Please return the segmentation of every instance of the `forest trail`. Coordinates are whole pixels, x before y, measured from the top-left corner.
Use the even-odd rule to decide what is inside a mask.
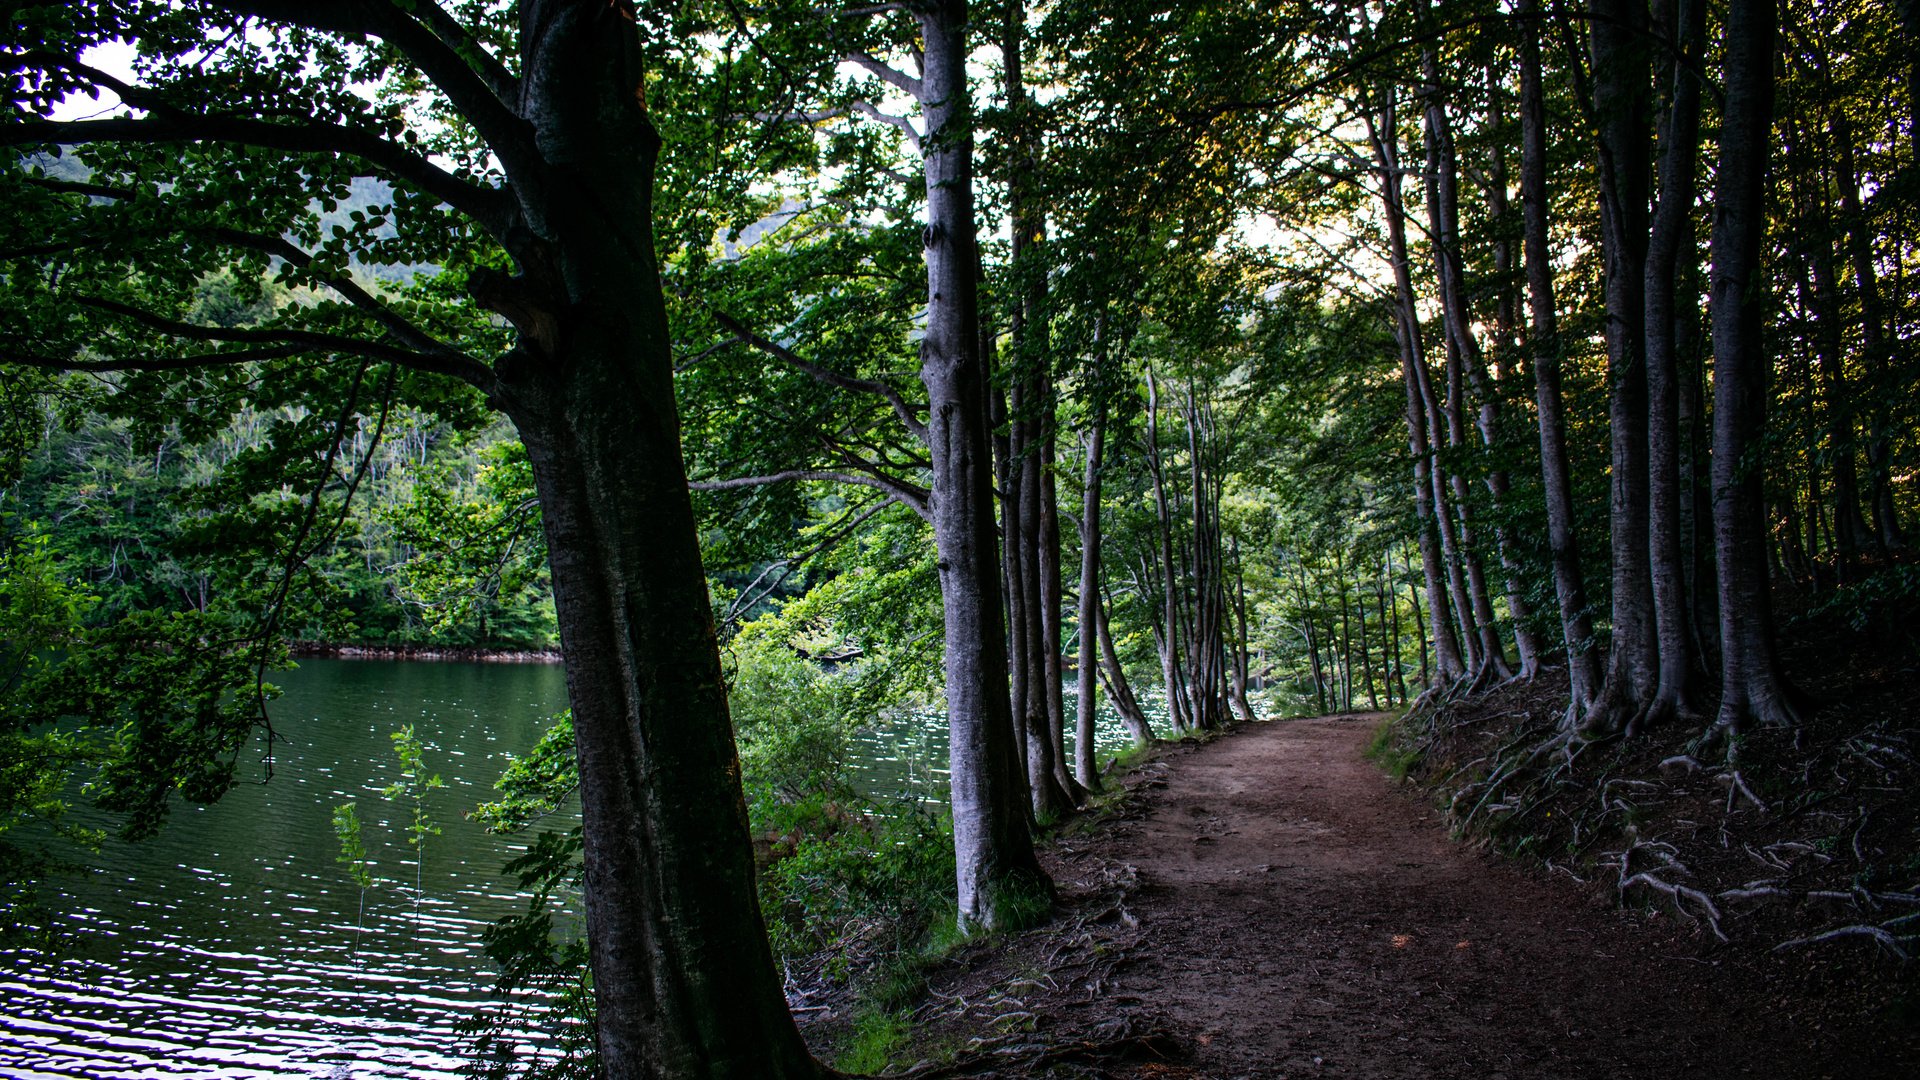
[[[1547,879],[1452,841],[1436,810],[1383,775],[1361,752],[1380,717],[1361,715],[1253,724],[1211,743],[1178,747],[1129,781],[1142,788],[1131,813],[1059,845],[1048,858],[1062,889],[1062,916],[1042,942],[1080,933],[1083,961],[1023,944],[943,989],[979,1005],[998,977],[1046,1041],[1150,1030],[1173,1032],[1190,1051],[1183,1060],[1127,1066],[1100,1075],[1149,1077],[1593,1078],[1910,1075],[1854,1032],[1790,1018],[1796,1010],[1732,949],[1706,955],[1684,926],[1646,925],[1648,915],[1618,911],[1568,879]]]

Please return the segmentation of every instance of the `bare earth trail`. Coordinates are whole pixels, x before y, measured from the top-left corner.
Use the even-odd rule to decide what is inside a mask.
[[[1209,744],[1175,749],[1134,782],[1146,785],[1133,814],[1063,843],[1051,858],[1069,924],[1078,912],[1086,961],[1060,960],[1058,927],[933,988],[942,1000],[977,1004],[997,992],[1022,1008],[1047,1040],[1149,1029],[1174,1032],[1190,1050],[1183,1060],[1116,1067],[1119,1076],[1452,1078],[1831,1077],[1914,1075],[1858,1034],[1794,1021],[1795,1004],[1771,992],[1753,963],[1727,950],[1707,955],[1685,927],[1609,908],[1573,882],[1532,874],[1450,840],[1437,812],[1361,757],[1378,716],[1347,716],[1251,725]],[[1117,912],[1105,913],[1117,880],[1130,881]]]

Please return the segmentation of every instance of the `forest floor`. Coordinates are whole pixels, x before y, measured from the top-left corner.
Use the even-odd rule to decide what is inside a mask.
[[[1863,1011],[1796,973],[1792,961],[1760,947],[1720,947],[1669,909],[1617,907],[1611,892],[1522,866],[1451,839],[1443,813],[1412,785],[1396,784],[1363,754],[1382,717],[1374,713],[1245,725],[1212,742],[1176,744],[1124,779],[1131,792],[1116,811],[1067,830],[1043,855],[1061,890],[1057,914],[1046,926],[995,943],[965,946],[928,974],[928,998],[912,1014],[904,1062],[926,1057],[910,1074],[1199,1078],[1367,1077],[1378,1078],[1859,1077],[1920,1075],[1920,1025]]]

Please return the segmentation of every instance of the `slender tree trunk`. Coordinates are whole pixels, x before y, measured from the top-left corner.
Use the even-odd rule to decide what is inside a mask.
[[[1410,454],[1413,464],[1418,540],[1429,597],[1435,662],[1430,678],[1423,645],[1423,680],[1430,686],[1454,683],[1466,674],[1459,639],[1455,637],[1441,552],[1436,549],[1436,523],[1445,510],[1436,508],[1431,429],[1421,387],[1420,371],[1424,369],[1405,238],[1404,212],[1399,192],[1399,173],[1393,141],[1394,113],[1390,104],[1383,108],[1378,127],[1370,112],[1366,116],[1375,150],[1395,278],[1395,328],[1401,356]]]
[[[1314,620],[1314,599],[1309,587],[1309,581],[1304,565],[1296,559],[1295,563],[1303,614],[1304,634],[1309,651],[1312,679],[1318,712],[1323,715],[1329,712],[1328,703],[1327,685],[1322,673],[1320,646]]]
[[[1525,232],[1524,256],[1529,289],[1530,333],[1535,382],[1543,489],[1555,585],[1570,678],[1569,722],[1580,721],[1598,694],[1600,674],[1576,534],[1561,387],[1561,358],[1549,247],[1546,124],[1539,44],[1534,34],[1523,34],[1521,43],[1523,159],[1522,186]],[[1538,13],[1536,0],[1520,0],[1518,11],[1527,17]]]
[[[1610,439],[1612,604],[1610,648],[1602,709],[1588,718],[1591,726],[1614,731],[1635,721],[1647,708],[1657,688],[1659,660],[1649,561],[1645,275],[1649,232],[1650,113],[1649,28],[1643,0],[1589,0],[1593,78],[1592,106],[1597,124],[1602,248],[1605,258],[1606,345],[1608,350]]]
[[[1847,253],[1862,309],[1862,348],[1868,409],[1868,502],[1876,546],[1882,550],[1904,546],[1904,539],[1892,495],[1889,399],[1895,391],[1888,385],[1889,345],[1893,335],[1883,303],[1873,249],[1875,237],[1860,203],[1852,128],[1844,113],[1837,111],[1830,122],[1837,152],[1834,157],[1842,211],[1846,220]],[[1903,19],[1913,25],[1920,0],[1901,0]],[[1910,88],[1918,96],[1920,88]]]
[[[1340,613],[1340,636],[1341,707],[1343,711],[1351,711],[1353,703],[1352,642],[1350,606],[1348,596],[1348,584],[1340,550],[1335,547],[1335,584],[1339,593]]]
[[[1682,55],[1664,57],[1659,70],[1670,87],[1670,105],[1662,125],[1658,205],[1652,224],[1644,272],[1646,365],[1648,404],[1649,573],[1656,626],[1658,661],[1656,688],[1643,720],[1648,723],[1694,714],[1696,657],[1686,590],[1687,568],[1682,545],[1684,483],[1681,470],[1680,388],[1683,378],[1678,352],[1682,322],[1693,315],[1678,304],[1678,262],[1690,245],[1702,90],[1696,70],[1705,33],[1705,0],[1658,0],[1655,20]]]
[[[1231,651],[1232,669],[1229,689],[1232,705],[1242,722],[1251,723],[1256,719],[1247,696],[1249,677],[1248,663],[1249,631],[1244,574],[1236,541],[1232,551],[1234,571],[1234,597],[1232,606],[1235,620],[1234,640]]]
[[[1097,607],[1097,629],[1103,665],[1102,669],[1109,696],[1137,745],[1143,746],[1151,744],[1155,737],[1145,713],[1132,690],[1121,665],[1112,638],[1108,611],[1110,604],[1102,603]]]
[[[1725,37],[1726,101],[1720,142],[1714,222],[1711,240],[1714,357],[1714,455],[1715,533],[1721,616],[1723,698],[1715,728],[1732,736],[1751,723],[1795,725],[1800,718],[1780,670],[1774,640],[1766,554],[1766,525],[1763,477],[1755,451],[1765,440],[1768,360],[1762,335],[1763,287],[1760,264],[1766,229],[1765,185],[1768,168],[1774,92],[1773,72],[1776,11],[1773,0],[1729,0]]]
[[[1456,161],[1451,124],[1440,96],[1437,59],[1432,49],[1423,52],[1426,160],[1425,190],[1448,363],[1446,413],[1449,449],[1463,454],[1467,441],[1464,418],[1467,377],[1472,379],[1481,399],[1479,433],[1483,447],[1493,446],[1496,403],[1483,378],[1479,344],[1473,333],[1459,245]],[[1491,602],[1482,561],[1474,549],[1469,483],[1457,468],[1450,479],[1460,520],[1462,554],[1466,558],[1482,666],[1475,678],[1511,678]],[[1496,506],[1508,487],[1505,473],[1495,468],[1488,475]],[[1503,532],[1496,532],[1503,563],[1513,564]],[[1526,609],[1516,582],[1510,582],[1509,595]]]
[[[1074,765],[1077,780],[1085,789],[1098,792],[1101,787],[1095,753],[1097,674],[1099,654],[1101,523],[1102,462],[1105,442],[1106,402],[1098,399],[1087,437],[1086,462],[1083,474],[1081,528],[1081,559],[1078,612],[1080,653],[1077,665],[1077,698]]]
[[[1154,492],[1157,526],[1158,554],[1163,573],[1162,605],[1165,633],[1164,647],[1160,650],[1170,719],[1176,732],[1184,732],[1195,724],[1188,712],[1181,672],[1179,631],[1180,615],[1177,595],[1178,573],[1172,550],[1171,524],[1158,439],[1158,398],[1157,379],[1149,368],[1148,375],[1148,413],[1147,452]]]
[[[1055,767],[1055,780],[1075,805],[1085,801],[1086,792],[1073,775],[1064,740],[1067,721],[1064,700],[1065,673],[1062,652],[1064,641],[1061,547],[1056,482],[1053,465],[1057,448],[1053,428],[1054,397],[1048,392],[1048,431],[1040,446],[1046,462],[1042,475],[1041,549],[1040,556],[1042,615],[1040,627],[1043,640],[1042,667],[1046,681],[1044,698]]]
[[[1022,572],[1022,475],[1018,467],[1019,424],[1010,418],[1019,411],[1019,396],[1024,389],[1016,380],[1010,409],[1005,392],[996,386],[987,387],[997,489],[1000,493],[1000,532],[1003,592],[1006,616],[1005,638],[1008,664],[1011,735],[1024,790],[1031,799],[1031,788],[1024,778],[1028,775],[1027,671],[1025,578]],[[982,356],[991,362],[992,351],[984,334],[981,343]]]
[[[1428,687],[1436,685],[1430,676],[1429,667],[1429,647],[1425,622],[1422,617],[1418,589],[1414,583],[1409,582],[1409,593],[1413,611],[1413,619],[1419,641],[1421,684]]]
[[[959,924],[992,928],[1005,921],[1001,901],[1012,894],[1051,888],[1034,855],[1013,746],[993,517],[992,462],[986,412],[985,365],[978,341],[977,243],[972,176],[972,124],[966,68],[967,9],[964,0],[945,0],[916,8],[924,42],[921,106],[925,127],[926,226],[924,236],[930,293],[920,359],[929,406],[928,440],[933,472],[933,516],[942,591]]]

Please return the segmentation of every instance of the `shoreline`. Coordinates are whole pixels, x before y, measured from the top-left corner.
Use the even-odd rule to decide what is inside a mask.
[[[416,644],[377,644],[367,645],[304,641],[288,643],[289,655],[297,659],[309,658],[355,660],[560,664],[563,658],[558,650],[523,650],[481,647]]]

